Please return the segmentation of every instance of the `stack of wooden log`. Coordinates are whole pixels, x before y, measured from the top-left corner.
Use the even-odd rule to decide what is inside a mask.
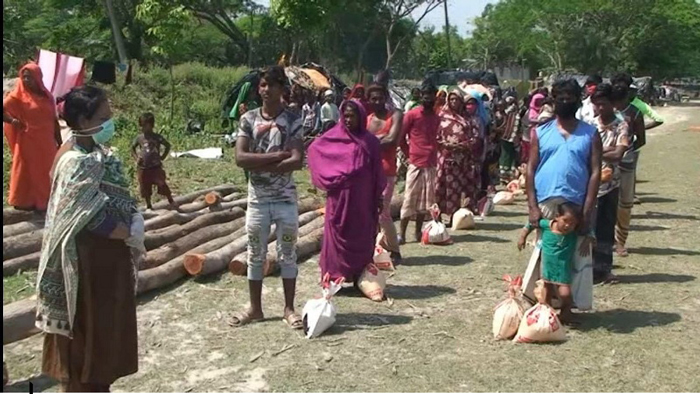
[[[245,195],[232,185],[222,185],[178,197],[176,201],[180,207],[180,212],[166,210],[167,203],[156,203],[153,211],[144,212],[146,233],[145,242],[147,253],[138,273],[137,290],[140,294],[167,286],[189,276],[198,277],[228,270],[237,275],[244,275],[246,271],[246,256],[247,238],[245,230],[245,210],[247,206]],[[43,232],[43,219],[32,213],[10,210],[3,210],[3,276],[13,275],[21,271],[36,270],[39,265]],[[304,261],[321,250],[324,220],[321,199],[305,198],[299,201],[299,238],[297,244],[298,261]],[[3,306],[3,345],[38,333],[34,326],[36,298],[32,297]],[[269,248],[264,274],[271,275],[277,272],[276,232],[272,229],[268,240]],[[397,217],[401,199],[396,198],[392,202],[393,215]]]

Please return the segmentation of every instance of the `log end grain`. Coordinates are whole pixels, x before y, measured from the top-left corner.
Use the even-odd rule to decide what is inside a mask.
[[[220,203],[222,199],[222,195],[217,192],[210,192],[206,194],[204,199],[207,204],[211,206]]]
[[[183,265],[185,269],[189,275],[195,276],[201,273],[206,259],[206,256],[202,254],[187,254],[184,258]]]
[[[228,266],[229,272],[230,272],[234,275],[239,276],[245,276],[247,273],[247,265],[243,262],[237,259],[233,259],[229,264]]]

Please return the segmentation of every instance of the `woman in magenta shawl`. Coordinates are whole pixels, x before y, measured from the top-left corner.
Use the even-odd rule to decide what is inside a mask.
[[[327,272],[333,280],[343,277],[348,281],[356,281],[366,266],[372,262],[379,215],[382,205],[381,197],[386,181],[382,166],[379,140],[365,129],[366,114],[361,103],[356,100],[349,100],[340,107],[343,120],[312,143],[308,151],[308,161],[313,184],[327,193],[324,233],[320,262],[322,278]]]

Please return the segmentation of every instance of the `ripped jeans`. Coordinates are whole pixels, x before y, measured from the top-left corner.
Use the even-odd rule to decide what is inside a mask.
[[[297,263],[296,246],[298,234],[298,207],[296,202],[253,203],[249,201],[246,217],[246,230],[248,238],[248,247],[247,275],[249,280],[262,280],[264,276],[263,270],[268,250],[268,245],[271,226],[275,225],[278,261],[283,279],[292,279],[297,277]]]

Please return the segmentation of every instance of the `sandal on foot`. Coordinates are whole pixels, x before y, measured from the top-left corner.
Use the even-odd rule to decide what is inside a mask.
[[[241,312],[234,314],[228,322],[230,326],[238,328],[244,326],[248,324],[262,321],[263,317],[258,318],[254,318],[247,312]]]
[[[628,257],[629,255],[629,251],[624,247],[618,247],[615,249],[615,253],[620,257]]]
[[[606,276],[602,282],[604,284],[614,285],[620,283],[620,279],[618,277],[611,273]]]
[[[295,330],[302,329],[303,327],[303,323],[302,319],[299,315],[295,313],[291,313],[282,319],[284,323],[285,323],[291,328]]]

